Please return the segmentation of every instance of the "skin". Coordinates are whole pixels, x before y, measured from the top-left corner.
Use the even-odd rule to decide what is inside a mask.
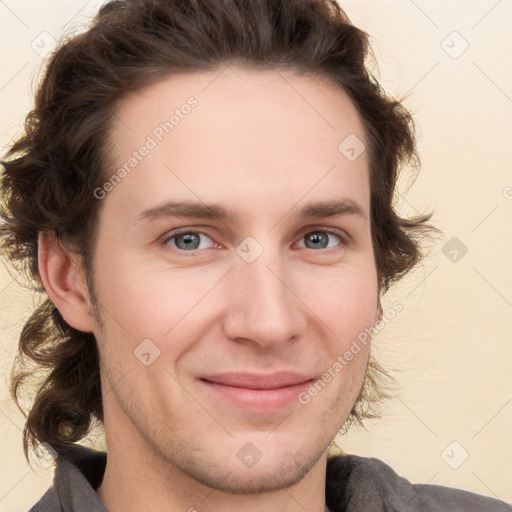
[[[117,110],[119,121],[111,131],[112,174],[141,146],[152,131],[193,95],[199,103],[102,201],[94,266],[94,279],[100,324],[95,318],[79,258],[63,249],[52,234],[40,237],[40,270],[46,289],[70,326],[95,334],[99,344],[108,460],[104,480],[96,492],[110,511],[248,511],[323,512],[325,503],[325,470],[328,446],[346,420],[364,382],[370,343],[306,405],[298,401],[275,412],[259,414],[233,405],[205,389],[198,378],[206,374],[240,370],[267,373],[287,369],[319,377],[347,350],[358,334],[381,318],[370,224],[369,152],[350,162],[337,148],[350,133],[365,141],[364,129],[354,105],[344,93],[319,79],[270,70],[266,71],[230,67],[222,72],[175,75],[125,98]],[[238,212],[238,221],[170,217],[148,222],[134,222],[141,212],[169,200],[217,203]],[[349,214],[325,218],[299,219],[298,212],[305,203],[350,198],[362,206],[366,217]],[[133,353],[145,338],[159,348],[160,356],[146,367]],[[235,250],[250,235],[264,251],[249,264]],[[246,443],[252,443],[263,454],[250,469],[236,455]],[[186,228],[200,239],[200,245],[184,249],[172,235],[175,228]],[[320,233],[328,247],[311,244],[309,233]],[[325,228],[336,229],[337,235],[325,234]]]

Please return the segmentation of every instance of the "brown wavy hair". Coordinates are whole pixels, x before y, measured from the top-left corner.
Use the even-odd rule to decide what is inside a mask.
[[[278,69],[324,78],[349,95],[364,122],[370,159],[371,229],[380,294],[384,292],[425,257],[419,242],[436,229],[428,223],[432,214],[406,219],[396,213],[393,205],[396,182],[403,166],[419,167],[413,119],[403,103],[388,96],[368,68],[366,60],[373,57],[368,35],[354,25],[334,0],[115,0],[103,5],[85,32],[64,38],[49,59],[36,92],[34,109],[26,116],[24,130],[0,160],[3,167],[0,184],[5,198],[0,208],[0,250],[16,270],[24,273],[42,300],[25,323],[19,338],[19,349],[11,375],[11,395],[26,417],[23,439],[24,453],[28,460],[28,449],[46,441],[59,453],[87,436],[95,422],[103,422],[99,353],[95,336],[70,327],[45,292],[38,270],[38,232],[54,231],[65,248],[81,256],[96,314],[92,264],[101,202],[92,193],[104,183],[110,165],[108,139],[119,101],[129,93],[176,73],[214,71],[233,63],[256,69]],[[378,416],[373,407],[388,396],[379,379],[390,375],[370,356],[365,382],[345,426]],[[32,407],[20,406],[23,390],[36,381]]]

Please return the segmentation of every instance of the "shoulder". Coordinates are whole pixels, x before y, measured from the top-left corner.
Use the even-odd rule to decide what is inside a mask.
[[[460,489],[428,484],[413,484],[399,475],[387,464],[376,458],[351,455],[342,455],[329,458],[327,465],[326,498],[328,504],[333,512],[348,510],[352,511],[376,511],[399,510],[403,512],[439,512],[443,511],[478,512],[512,512],[512,507],[502,501]]]
[[[38,502],[28,512],[65,512],[79,510],[83,512],[107,512],[94,490],[101,484],[106,464],[106,453],[97,451],[80,445],[75,445],[66,451],[59,452],[52,485]]]
[[[41,498],[34,506],[30,508],[29,512],[62,512],[60,502],[54,488],[51,486]]]

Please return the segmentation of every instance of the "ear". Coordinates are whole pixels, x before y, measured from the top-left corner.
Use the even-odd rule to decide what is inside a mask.
[[[93,332],[93,321],[89,312],[87,290],[83,277],[79,256],[69,252],[61,245],[54,231],[41,232],[38,236],[38,266],[40,275],[46,291],[66,322],[75,329],[85,332]]]

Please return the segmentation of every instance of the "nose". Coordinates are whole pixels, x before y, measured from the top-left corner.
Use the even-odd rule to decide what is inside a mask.
[[[300,337],[305,328],[304,306],[295,289],[291,270],[277,253],[266,249],[255,261],[249,263],[237,257],[233,270],[226,277],[225,284],[226,308],[223,327],[225,335],[230,339],[267,348],[280,346]]]

